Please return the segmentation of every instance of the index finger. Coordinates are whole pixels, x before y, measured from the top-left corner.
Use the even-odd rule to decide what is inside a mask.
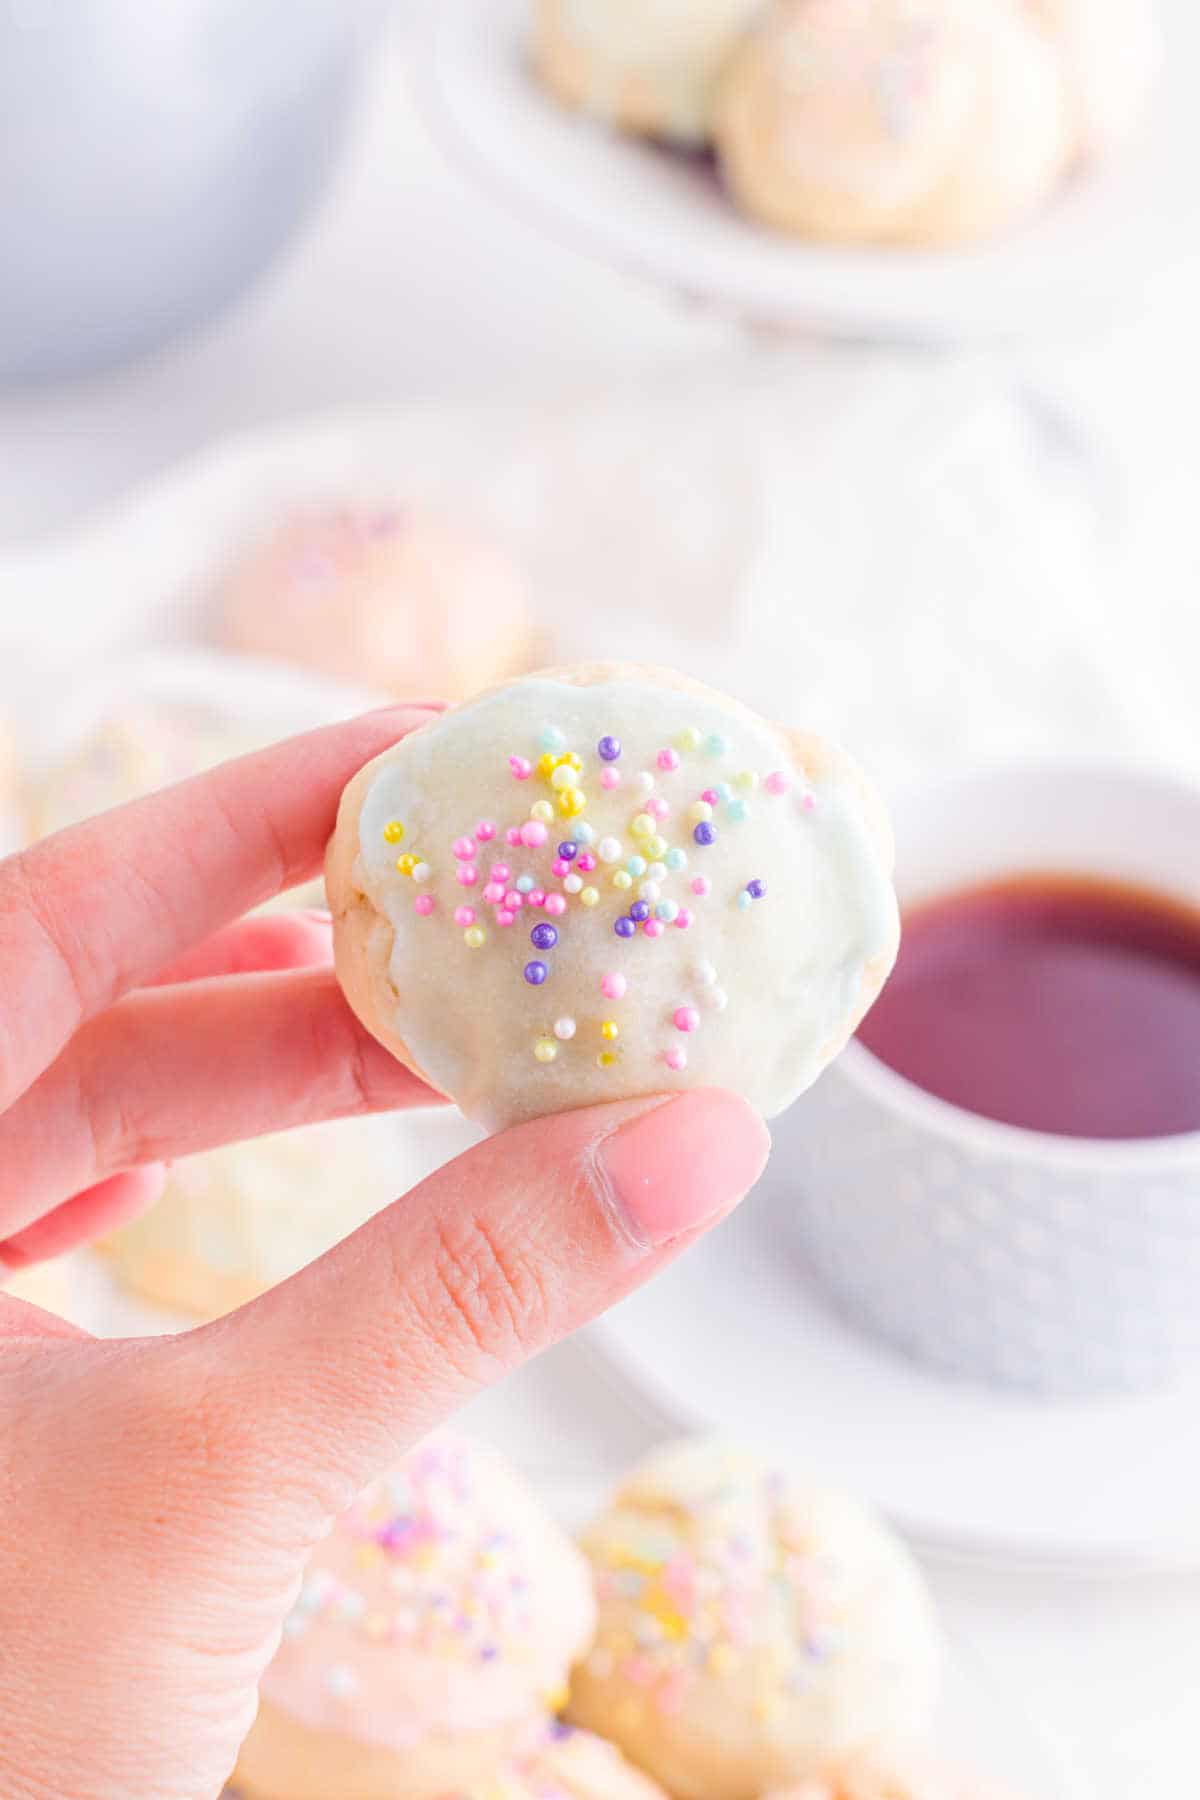
[[[227,922],[319,872],[344,786],[361,767],[431,715],[424,709],[395,706],[291,739],[69,828],[0,863],[0,1110],[13,1102],[56,1057],[80,1025]]]

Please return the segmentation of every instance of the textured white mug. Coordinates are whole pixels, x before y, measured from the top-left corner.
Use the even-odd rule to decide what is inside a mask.
[[[808,1265],[845,1316],[917,1358],[954,1375],[1051,1394],[1133,1393],[1159,1389],[1200,1371],[1200,1132],[1142,1140],[1095,1140],[1051,1135],[996,1123],[934,1097],[905,1079],[856,1041],[776,1127],[776,1165],[798,1191],[796,1218]],[[1127,881],[1200,905],[1200,789],[1157,772],[1063,763],[996,768],[933,780],[899,795],[894,805],[902,904],[1016,872],[1089,873]]]

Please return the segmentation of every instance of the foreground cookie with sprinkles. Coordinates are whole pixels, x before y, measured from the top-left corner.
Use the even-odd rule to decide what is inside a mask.
[[[552,1720],[535,1727],[528,1742],[505,1764],[468,1788],[436,1796],[436,1800],[668,1800],[662,1789],[627,1762],[613,1745],[594,1735]]]
[[[774,728],[734,701],[668,672],[615,664],[549,672],[503,685],[431,721],[361,771],[345,792],[326,866],[339,979],[358,1017],[393,1053],[480,1123],[495,1128],[564,1108],[697,1085],[734,1089],[769,1117],[794,1100],[844,1044],[889,974],[899,939],[888,824],[872,791],[850,760],[819,740]]]
[[[413,1451],[396,1472],[368,1486],[313,1556],[278,1651],[261,1684],[259,1714],[239,1757],[235,1787],[244,1800],[428,1800],[434,1795],[487,1792],[485,1784],[540,1732],[545,1713],[562,1704],[568,1667],[591,1641],[595,1609],[585,1562],[539,1504],[489,1451],[440,1433]]]
[[[672,1446],[654,1455],[622,1484],[611,1505],[581,1539],[595,1572],[600,1619],[596,1645],[573,1673],[568,1717],[606,1736],[680,1800],[754,1800],[766,1790],[816,1775],[880,1743],[919,1736],[926,1727],[936,1691],[939,1649],[931,1605],[917,1569],[897,1539],[858,1505],[842,1495],[811,1488],[745,1454],[703,1440]]]

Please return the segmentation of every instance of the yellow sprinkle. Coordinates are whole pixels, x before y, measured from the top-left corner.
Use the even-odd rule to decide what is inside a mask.
[[[573,787],[560,792],[558,799],[559,812],[566,817],[576,816],[585,809],[587,802],[586,796],[582,790]]]
[[[467,946],[473,949],[481,947],[486,941],[486,931],[481,927],[477,925],[467,928],[464,932],[464,941]]]
[[[696,801],[688,810],[688,819],[694,823],[710,822],[713,815],[713,809],[710,803],[703,801]]]
[[[577,772],[581,770],[582,764],[580,756],[575,751],[569,751],[557,756],[556,767],[567,767]]]
[[[402,841],[405,833],[405,826],[398,820],[393,820],[388,822],[384,828],[383,835],[386,842],[393,845]]]
[[[543,823],[551,823],[554,817],[554,811],[552,803],[547,800],[541,800],[536,802],[531,806],[530,813],[531,818]]]
[[[619,1036],[619,1026],[615,1020],[605,1020],[601,1026],[601,1034],[606,1040],[613,1041]]]
[[[556,1058],[558,1053],[556,1044],[550,1039],[543,1038],[536,1041],[534,1045],[533,1054],[538,1061],[544,1063],[552,1063]]]
[[[602,1068],[610,1068],[616,1063],[617,1059],[616,1053],[609,1051],[603,1051],[598,1055],[597,1060],[598,1065]]]
[[[687,752],[693,752],[699,749],[702,740],[699,730],[694,727],[686,727],[677,734],[675,742],[678,749]]]
[[[620,890],[627,890],[632,887],[633,877],[627,870],[622,869],[615,872],[612,878],[612,885]]]
[[[734,779],[734,786],[746,791],[754,791],[758,785],[758,775],[754,772],[747,769],[738,773]]]
[[[635,816],[631,823],[632,834],[639,839],[649,838],[656,834],[656,823],[652,816],[644,812]]]
[[[397,871],[403,875],[410,876],[419,859],[414,853],[404,853],[397,859],[396,866]]]
[[[560,763],[554,770],[550,778],[552,787],[557,790],[562,790],[573,788],[575,784],[575,770],[565,763]]]
[[[589,908],[593,907],[598,903],[600,896],[598,889],[592,886],[585,886],[581,891],[578,897],[582,906]]]
[[[666,842],[661,836],[656,835],[644,841],[643,847],[649,857],[653,860],[661,860],[667,853],[669,847]]]
[[[543,1704],[546,1711],[552,1714],[560,1713],[566,1707],[569,1697],[569,1691],[566,1685],[560,1685],[547,1691],[543,1696]]]
[[[540,757],[536,766],[538,774],[544,779],[549,780],[556,766],[556,759],[552,753],[546,752]]]

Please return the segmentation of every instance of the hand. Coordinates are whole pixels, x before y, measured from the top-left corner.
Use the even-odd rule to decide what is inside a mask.
[[[769,1142],[760,1120],[733,1095],[697,1091],[564,1113],[496,1136],[448,1166],[292,1280],[222,1321],[172,1337],[103,1341],[0,1295],[0,1794],[18,1800],[212,1800],[229,1773],[309,1552],[356,1491],[477,1389],[568,1332],[647,1278],[734,1205],[761,1171]],[[292,741],[58,835],[0,866],[0,1260],[14,1266],[106,1231],[154,1196],[159,1159],[315,1118],[428,1103],[432,1096],[357,1025],[328,966],[327,930],[303,915],[231,920],[318,870],[346,780],[422,716],[399,708]]]

